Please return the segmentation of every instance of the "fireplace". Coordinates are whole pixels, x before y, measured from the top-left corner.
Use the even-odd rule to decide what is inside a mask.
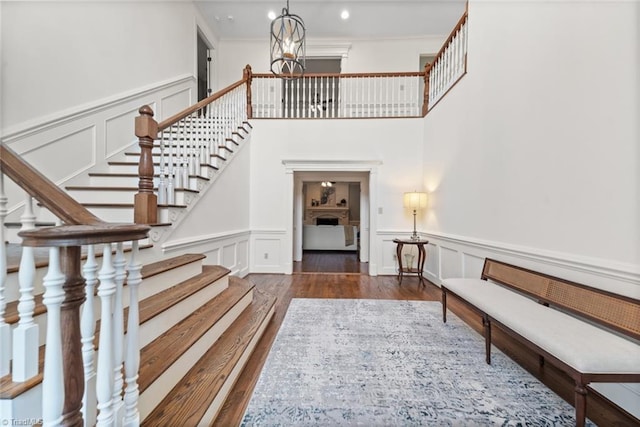
[[[339,225],[339,218],[335,217],[330,218],[324,217],[320,217],[316,218],[316,225]]]

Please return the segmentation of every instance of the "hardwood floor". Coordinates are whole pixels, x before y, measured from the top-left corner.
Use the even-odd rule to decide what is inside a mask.
[[[383,276],[371,277],[367,275],[347,274],[299,274],[287,275],[265,274],[251,274],[246,278],[255,284],[257,290],[276,296],[277,300],[274,317],[233,388],[221,412],[213,425],[218,426],[235,426],[239,424],[263,365],[292,298],[356,298],[439,301],[441,293],[438,287],[432,284],[421,286],[416,277],[406,277],[400,287],[395,276]],[[495,328],[493,335],[494,344],[566,400],[572,404],[574,383],[563,373],[548,365],[543,370],[539,367],[538,358],[523,346]],[[599,426],[639,426],[640,421],[621,411],[594,392],[588,394],[588,417]],[[450,297],[448,305],[453,312],[473,327],[476,331],[481,332],[482,328],[481,319],[464,304]],[[484,363],[484,359],[477,362]]]
[[[326,273],[341,273],[368,274],[368,263],[363,263],[359,261],[357,252],[351,251],[304,251],[302,261],[293,263],[293,274],[317,273],[321,272]]]

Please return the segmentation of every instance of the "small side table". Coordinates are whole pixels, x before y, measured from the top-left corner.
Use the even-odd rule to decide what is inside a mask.
[[[404,274],[417,274],[421,284],[425,286],[423,274],[424,265],[426,260],[426,252],[424,247],[428,242],[428,240],[423,240],[401,239],[396,238],[392,241],[397,245],[396,249],[398,264],[398,274],[399,286],[401,284]],[[404,245],[417,245],[418,251],[417,268],[403,267],[402,260],[402,250]]]

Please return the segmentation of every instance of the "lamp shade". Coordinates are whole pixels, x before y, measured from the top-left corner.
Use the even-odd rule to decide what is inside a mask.
[[[427,193],[423,192],[405,192],[403,200],[404,204],[404,207],[409,208],[416,210],[426,208],[427,204]]]

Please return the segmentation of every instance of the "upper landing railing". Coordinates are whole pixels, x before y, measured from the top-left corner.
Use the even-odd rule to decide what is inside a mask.
[[[419,72],[351,74],[308,74],[298,80],[284,81],[271,74],[253,74],[249,65],[244,69],[242,79],[179,113],[159,123],[153,117],[153,111],[147,105],[140,108],[135,127],[141,154],[139,168],[139,191],[135,199],[134,223],[151,224],[158,222],[158,205],[172,205],[175,201],[175,189],[192,187],[193,177],[219,167],[249,133],[248,119],[279,119],[393,118],[425,116],[460,79],[466,72],[467,32],[467,14],[466,10],[433,61]]]
[[[306,119],[355,118],[421,117],[427,114],[466,72],[467,36],[467,12],[466,10],[433,60],[421,72],[341,74],[337,73],[307,74],[297,80],[283,80],[272,74],[254,74],[250,76],[251,85],[250,104],[252,112],[251,118],[280,118],[285,119],[302,118]]]

